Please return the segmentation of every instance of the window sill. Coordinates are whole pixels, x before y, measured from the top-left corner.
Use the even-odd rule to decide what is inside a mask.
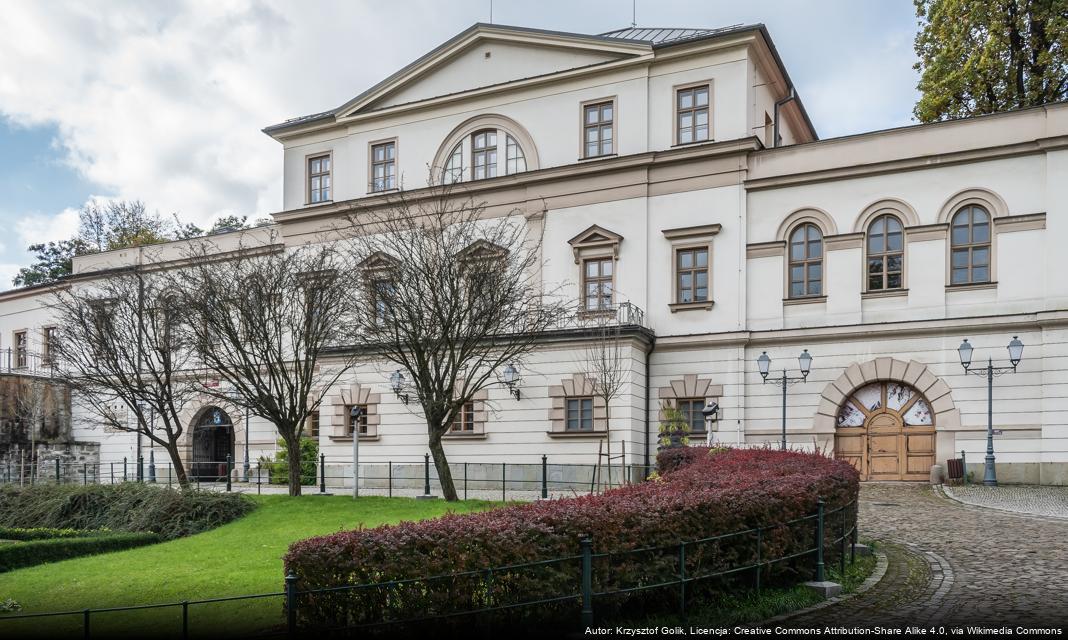
[[[706,301],[683,303],[672,303],[668,305],[672,313],[675,313],[680,311],[701,310],[711,310],[715,302],[710,300]]]
[[[821,303],[826,302],[828,296],[824,295],[819,296],[810,296],[795,298],[783,298],[783,305],[797,305]]]
[[[954,284],[946,285],[945,289],[947,292],[954,291],[980,290],[991,289],[997,289],[997,281],[992,282],[960,284]]]
[[[350,442],[353,440],[352,436],[339,436],[329,435],[329,439],[334,442]],[[380,435],[376,434],[374,435],[361,435],[358,440],[362,442],[367,441],[377,441],[380,439]]]
[[[677,142],[673,144],[671,148],[680,148],[687,147],[709,143],[715,142],[715,139],[708,139],[704,140],[700,140],[689,142],[683,143]]]
[[[904,288],[897,289],[879,290],[863,292],[862,295],[862,299],[870,299],[894,297],[907,297],[909,290]]]
[[[376,190],[370,189],[368,191],[368,195],[373,195],[375,196],[387,194],[399,192],[401,190],[396,187],[393,188]]]
[[[333,204],[333,199],[329,200],[325,200],[317,202],[305,202],[304,206],[307,207],[325,205],[329,204]]]
[[[582,162],[599,160],[618,157],[618,154],[614,153],[606,154],[594,156],[584,157],[579,158],[577,162]]]
[[[609,433],[605,430],[600,430],[596,431],[551,431],[546,434],[551,438],[595,438],[599,439],[605,437]]]
[[[484,433],[446,433],[441,438],[445,440],[483,440],[488,438],[488,434]]]

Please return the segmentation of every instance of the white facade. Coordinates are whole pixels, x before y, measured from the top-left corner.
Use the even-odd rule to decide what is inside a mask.
[[[976,366],[989,355],[1004,364],[1006,343],[1016,334],[1027,345],[1019,371],[995,380],[993,409],[1001,480],[1068,484],[1068,285],[1055,259],[1068,238],[1068,108],[1064,105],[818,141],[765,30],[760,26],[711,31],[626,30],[598,37],[477,24],[340,108],[265,129],[283,145],[284,201],[272,230],[286,245],[307,242],[353,207],[382,204],[385,196],[374,192],[373,145],[390,144],[398,185],[417,198],[429,180],[438,181],[455,147],[461,151],[463,187],[495,212],[518,208],[544,230],[544,281],[569,283],[569,294],[579,298],[585,259],[611,256],[615,303],[628,302],[644,310],[643,326],[629,330],[631,383],[610,409],[613,448],[625,441],[627,461],[640,464],[656,452],[660,406],[685,398],[720,403],[715,440],[733,444],[778,443],[781,425],[781,387],[762,383],[755,361],[764,350],[773,358],[772,369],[797,375],[797,355],[806,347],[815,359],[810,377],[788,389],[788,440],[792,446],[817,447],[857,462],[866,477],[926,479],[931,464],[966,453],[973,471],[985,452],[986,379],[964,373],[955,350],[965,337],[976,347]],[[561,403],[574,389],[582,344],[557,335],[523,363],[522,399],[516,402],[504,388],[493,389],[476,406],[480,433],[448,440],[446,449],[452,462],[539,462],[543,453],[555,462],[593,462],[606,434],[558,432]],[[369,462],[418,460],[426,450],[426,430],[416,405],[406,406],[389,390],[385,365],[367,363],[329,392],[320,417],[320,446],[330,459],[348,455],[344,407],[358,397],[373,405],[374,434],[361,444],[361,458]],[[873,220],[888,214],[901,224],[901,286],[871,290],[865,273]],[[48,324],[47,294],[25,289],[0,295],[0,349],[10,347],[16,330],[36,335]],[[974,282],[954,284],[952,220],[965,207],[979,207],[989,217],[989,241],[977,245]],[[788,281],[791,235],[805,223],[820,231],[820,287],[813,295],[793,296]],[[674,266],[678,250],[707,250],[708,300],[685,302]],[[175,244],[79,258],[74,271],[84,279],[105,266],[165,261],[180,255]],[[696,87],[708,89],[708,140],[681,144],[679,94]],[[873,383],[887,387],[909,419],[866,407],[862,425],[838,427],[840,411],[854,394],[875,394]],[[586,105],[611,102],[612,153],[586,158],[584,118]],[[497,177],[473,181],[475,133],[488,130],[498,134]],[[132,435],[83,431],[81,438],[102,440],[105,462],[133,456]],[[310,160],[329,155],[329,196],[313,203]],[[271,425],[252,420],[251,457],[275,449]],[[521,146],[526,170],[507,171],[505,138]],[[245,438],[240,410],[230,407],[239,457]],[[592,229],[611,237],[593,247],[580,239]]]

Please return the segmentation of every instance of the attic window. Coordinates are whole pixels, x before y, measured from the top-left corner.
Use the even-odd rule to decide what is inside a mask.
[[[484,56],[485,59],[490,59],[491,57],[491,51],[485,51]]]

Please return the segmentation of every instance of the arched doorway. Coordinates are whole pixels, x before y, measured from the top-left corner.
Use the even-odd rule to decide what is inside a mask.
[[[835,457],[848,461],[858,469],[862,480],[927,480],[935,458],[935,434],[934,415],[926,398],[912,386],[896,381],[881,381],[867,384],[854,390],[840,405],[836,419]]]
[[[227,454],[233,461],[234,447],[234,434],[232,422],[228,414],[218,407],[208,407],[201,412],[193,427],[193,461],[192,476],[202,479],[210,479],[225,478]]]

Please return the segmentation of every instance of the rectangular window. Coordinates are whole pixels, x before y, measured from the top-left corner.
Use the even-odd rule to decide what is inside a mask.
[[[709,272],[709,256],[707,247],[680,249],[676,250],[677,303],[707,302],[709,298],[708,292]]]
[[[474,432],[474,402],[469,402],[464,404],[460,412],[454,419],[451,432],[470,433]]]
[[[319,436],[320,420],[320,412],[317,410],[310,413],[307,419],[305,430],[305,434],[307,437],[316,438]]]
[[[584,105],[583,111],[584,158],[590,158],[613,154],[614,150],[614,100],[600,103]]]
[[[592,397],[585,397],[583,398],[567,398],[566,431],[593,431],[593,401]]]
[[[24,368],[28,366],[28,335],[26,331],[18,331],[14,333],[14,349],[15,353],[14,360],[14,368]]]
[[[358,431],[361,436],[366,436],[368,433],[368,424],[367,420],[368,414],[368,407],[365,403],[358,405],[346,405],[344,414],[347,427],[344,435],[351,437],[354,431],[354,428],[358,427]],[[352,409],[357,406],[362,410],[359,418],[355,420],[352,417]]]
[[[308,180],[309,202],[313,204],[330,201],[331,197],[331,156],[327,154],[308,158]]]
[[[685,418],[689,426],[691,433],[704,433],[706,430],[706,423],[702,412],[705,406],[705,400],[702,398],[688,398],[676,400],[676,407]]]
[[[45,327],[42,331],[42,363],[49,366],[54,364],[54,347],[56,343],[57,327]]]
[[[497,177],[497,130],[487,130],[475,133],[472,137],[472,162],[473,180]]]
[[[391,141],[371,146],[372,171],[371,192],[379,192],[397,188],[396,173],[396,141]]]
[[[614,258],[600,258],[588,259],[583,262],[583,304],[585,309],[591,311],[612,309],[612,298],[614,266]]]
[[[685,144],[709,140],[709,106],[710,86],[707,84],[676,90],[676,120],[677,144]]]

